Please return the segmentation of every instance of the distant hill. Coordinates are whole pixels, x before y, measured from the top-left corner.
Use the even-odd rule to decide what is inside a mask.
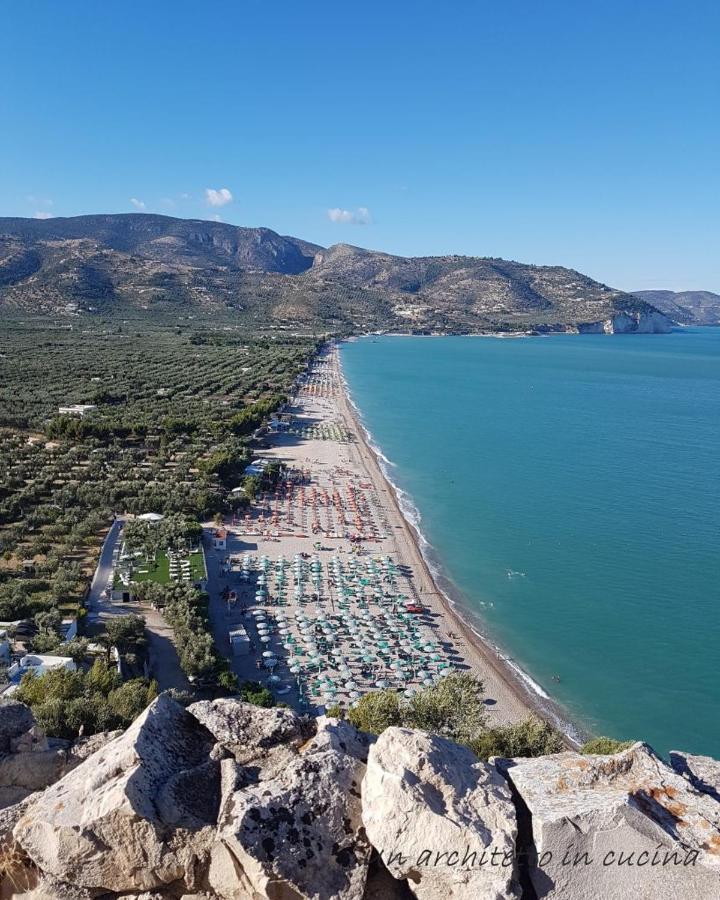
[[[666,290],[649,290],[634,292],[635,296],[651,304],[678,323],[686,325],[720,325],[720,295],[707,291],[687,291],[677,292]]]
[[[649,303],[565,268],[530,265],[494,258],[449,256],[406,258],[341,244],[326,248],[263,228],[244,228],[222,223],[145,214],[119,214],[46,219],[0,218],[0,306],[8,310],[69,315],[98,314],[117,316],[133,314],[226,316],[278,327],[301,327],[342,332],[372,330],[471,332],[490,330],[666,330],[671,323]]]

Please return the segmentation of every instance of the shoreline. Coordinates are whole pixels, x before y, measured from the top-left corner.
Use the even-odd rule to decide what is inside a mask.
[[[477,670],[492,695],[515,710],[524,709],[526,715],[534,714],[547,721],[561,732],[571,747],[578,747],[584,742],[585,732],[550,695],[483,632],[481,617],[471,609],[465,597],[443,570],[441,561],[428,559],[428,551],[434,552],[432,545],[403,507],[403,491],[393,481],[384,467],[392,464],[383,453],[362,421],[362,413],[353,400],[340,358],[340,340],[329,343],[329,357],[338,374],[341,387],[339,410],[355,431],[364,461],[378,490],[386,491],[405,532],[408,554],[420,579],[432,585],[433,591],[421,591],[423,599],[434,599],[444,615],[448,616],[470,650],[468,662]],[[410,497],[409,502],[417,510]]]

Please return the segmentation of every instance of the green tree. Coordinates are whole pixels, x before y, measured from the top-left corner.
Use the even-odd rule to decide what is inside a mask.
[[[133,722],[152,701],[157,695],[157,683],[153,681],[149,683],[142,679],[133,679],[116,688],[109,693],[107,701],[110,711],[123,726]]]
[[[566,747],[562,735],[546,722],[532,716],[521,722],[509,725],[486,730],[469,742],[469,746],[482,759],[488,759],[492,756],[509,758],[516,757],[534,757],[561,752]]]
[[[397,693],[390,690],[384,690],[366,694],[360,698],[356,705],[349,710],[347,716],[348,720],[360,730],[374,734],[381,734],[387,727],[403,725],[403,719],[400,701]]]
[[[249,681],[245,681],[240,688],[240,695],[241,699],[254,705],[266,708],[273,708],[276,704],[275,699],[271,691],[266,687],[257,682]]]
[[[81,637],[77,637],[62,646],[62,655],[70,657],[76,665],[80,665],[86,660],[88,651],[88,639]]]
[[[443,678],[436,684],[415,694],[410,701],[403,717],[408,726],[441,735],[459,743],[466,744],[474,739],[486,726],[487,717],[483,703],[483,682],[468,673],[454,673]]]
[[[117,647],[119,652],[130,650],[145,643],[145,619],[141,616],[130,614],[110,619],[107,623],[104,638],[108,645]]]

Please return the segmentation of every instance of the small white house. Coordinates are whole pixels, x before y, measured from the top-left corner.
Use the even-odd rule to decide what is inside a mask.
[[[234,656],[242,656],[250,654],[250,639],[244,627],[240,624],[236,629],[229,631],[230,647]]]
[[[213,533],[213,547],[217,550],[225,550],[227,545],[227,530],[224,528],[218,528]]]
[[[138,520],[153,523],[161,522],[164,518],[164,516],[160,514],[151,512],[141,514],[136,517]]]
[[[61,406],[57,409],[60,415],[70,415],[82,417],[91,412],[97,409],[97,406],[92,404],[73,404],[75,405]]]
[[[9,694],[16,690],[23,676],[31,671],[39,677],[52,669],[63,668],[74,672],[77,667],[71,658],[51,655],[35,654],[27,654],[7,669],[7,676],[12,685],[4,693]]]

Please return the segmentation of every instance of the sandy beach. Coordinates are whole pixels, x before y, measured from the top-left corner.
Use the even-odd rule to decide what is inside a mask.
[[[206,543],[210,581],[211,615],[216,641],[229,656],[239,677],[265,681],[284,702],[318,708],[336,703],[347,706],[368,690],[385,686],[404,691],[407,696],[451,670],[471,671],[483,680],[490,724],[507,724],[524,718],[533,710],[561,725],[563,715],[531,690],[493,646],[480,638],[439,589],[419,548],[417,533],[402,515],[394,490],[383,473],[346,392],[337,347],[332,346],[315,360],[283,417],[283,429],[270,435],[258,457],[282,462],[295,481],[272,494],[258,497],[247,514],[227,524],[227,547],[213,550],[209,526]],[[253,650],[248,655],[232,655],[227,634],[239,626],[247,631]],[[424,614],[405,614],[406,603],[424,607]],[[232,589],[231,601],[221,597],[222,590]]]

